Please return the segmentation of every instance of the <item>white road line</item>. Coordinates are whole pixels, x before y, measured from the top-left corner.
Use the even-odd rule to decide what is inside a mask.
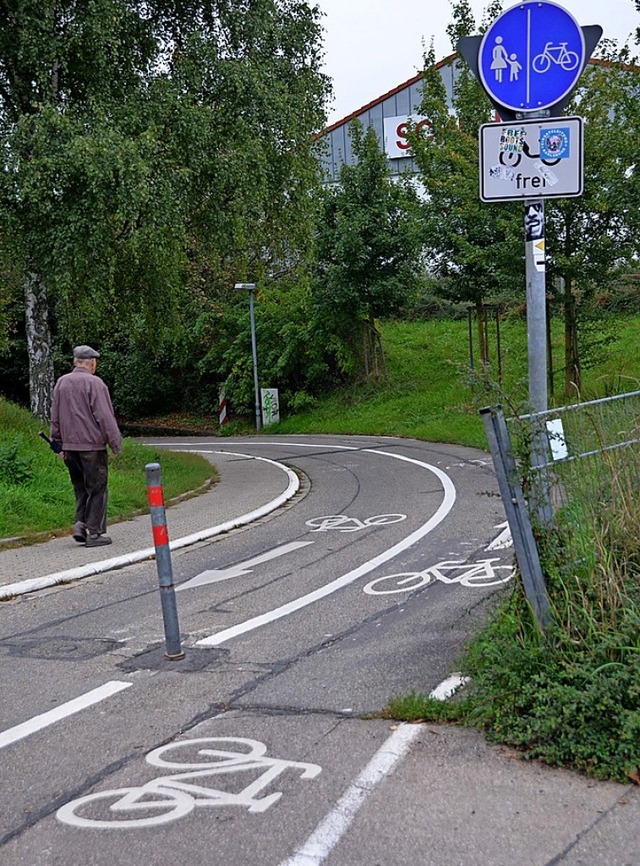
[[[296,851],[293,856],[281,862],[280,866],[319,866],[329,855],[349,827],[361,807],[378,782],[390,773],[407,752],[412,742],[422,731],[422,725],[401,725],[386,741],[353,783],[344,793],[331,811],[327,814],[301,848]]]
[[[429,695],[429,697],[437,700],[444,701],[450,697],[461,687],[469,682],[470,678],[457,673],[451,675],[437,686]]]
[[[417,542],[434,529],[447,516],[454,504],[456,497],[455,487],[449,476],[436,467],[418,460],[387,452],[365,449],[369,453],[393,458],[425,468],[435,474],[442,483],[444,491],[444,498],[438,509],[427,522],[400,542],[357,568],[312,592],[302,596],[280,607],[250,619],[196,642],[198,646],[217,646],[232,638],[253,630],[297,611],[337,591],[391,559]]]
[[[102,686],[92,690],[54,709],[34,717],[27,721],[0,733],[0,749],[36,732],[50,725],[97,703],[133,685],[131,682],[110,681]]]

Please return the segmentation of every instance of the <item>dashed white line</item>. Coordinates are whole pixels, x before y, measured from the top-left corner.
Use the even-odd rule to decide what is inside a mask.
[[[327,814],[301,848],[296,851],[293,856],[281,862],[280,866],[319,866],[328,856],[349,827],[360,808],[378,783],[393,770],[395,766],[405,755],[414,739],[422,732],[422,726],[403,724],[389,737],[349,788],[344,793],[331,811]]]
[[[445,701],[450,697],[460,688],[468,683],[471,679],[456,673],[451,675],[437,686],[428,696],[436,700]]]
[[[36,716],[29,720],[0,733],[0,748],[7,746],[36,732],[52,724],[89,707],[131,686],[131,682],[109,681],[103,685],[51,710]]]
[[[348,829],[360,808],[377,783],[392,771],[397,763],[406,755],[414,739],[421,733],[423,725],[402,724],[385,742],[358,777],[339,799],[333,809],[327,814],[304,844],[289,858],[281,862],[278,866],[319,866],[326,859]],[[459,674],[453,674],[442,682],[430,693],[430,697],[440,700],[445,700],[469,680]]]

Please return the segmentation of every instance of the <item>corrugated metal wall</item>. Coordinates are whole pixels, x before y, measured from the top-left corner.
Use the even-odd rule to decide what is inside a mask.
[[[354,160],[349,133],[349,126],[354,119],[358,119],[365,128],[372,125],[375,130],[382,150],[384,146],[384,118],[418,115],[422,96],[422,87],[421,76],[415,76],[404,84],[364,106],[343,120],[333,124],[318,140],[319,158],[329,182],[338,180],[341,165],[346,164],[354,164]],[[449,101],[451,102],[458,61],[454,55],[436,66],[442,77]],[[412,157],[389,158],[390,171],[394,174],[415,170]]]

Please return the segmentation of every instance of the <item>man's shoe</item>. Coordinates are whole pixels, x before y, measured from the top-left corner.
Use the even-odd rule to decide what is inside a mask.
[[[77,543],[85,543],[87,536],[87,532],[85,524],[82,522],[76,522],[74,525],[72,536]]]
[[[112,543],[112,539],[108,535],[102,534],[95,534],[91,533],[87,535],[85,544],[87,548],[109,545]]]

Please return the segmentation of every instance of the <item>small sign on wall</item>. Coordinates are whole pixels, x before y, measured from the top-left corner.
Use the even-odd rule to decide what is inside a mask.
[[[261,388],[262,422],[265,426],[280,422],[278,389]]]
[[[407,133],[410,123],[415,124],[416,128],[419,129],[425,126],[429,126],[428,118],[413,115],[405,116],[388,117],[384,118],[384,148],[388,158],[400,158],[412,156],[410,145],[407,139]]]

